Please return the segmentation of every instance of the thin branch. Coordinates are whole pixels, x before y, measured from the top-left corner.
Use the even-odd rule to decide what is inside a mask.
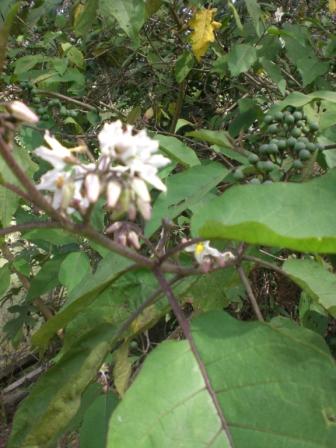
[[[57,228],[61,225],[57,222],[51,222],[53,221],[43,222],[38,221],[36,222],[32,222],[24,224],[15,225],[3,228],[0,228],[0,236],[1,236],[17,232],[21,232],[30,230],[35,229],[44,229],[53,228]]]
[[[97,107],[91,105],[87,103],[85,103],[74,98],[66,96],[66,95],[55,92],[48,91],[44,90],[37,90],[38,94],[57,98],[64,101],[74,104],[87,110],[93,111],[97,111]]]
[[[241,280],[244,286],[250,301],[255,314],[259,321],[265,322],[264,321],[264,319],[256,299],[251,287],[250,283],[245,273],[244,269],[240,266],[237,269],[238,272]]]
[[[158,268],[154,273],[158,281],[160,286],[166,295],[178,322],[190,346],[192,352],[198,365],[204,381],[207,390],[212,400],[219,417],[223,431],[224,431],[227,437],[229,447],[233,448],[233,443],[228,424],[224,416],[215,392],[212,386],[204,363],[198,351],[191,332],[189,322],[185,317],[181,308],[169,284],[160,270]]]
[[[260,265],[261,266],[269,269],[275,271],[284,276],[285,276],[289,275],[281,268],[274,264],[263,260],[253,256],[243,255],[242,259],[249,261],[255,262],[255,263]]]

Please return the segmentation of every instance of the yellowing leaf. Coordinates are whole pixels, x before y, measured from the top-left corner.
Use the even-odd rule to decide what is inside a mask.
[[[336,11],[336,0],[329,0],[329,9],[330,13],[335,13]]]
[[[117,391],[122,398],[126,390],[128,385],[132,370],[132,363],[129,357],[129,352],[128,341],[126,341],[116,352],[115,365],[113,370],[114,382]]]
[[[209,9],[204,8],[204,9],[197,11],[194,16],[189,23],[189,25],[193,30],[191,35],[191,39],[192,49],[195,56],[198,61],[203,57],[206,52],[208,48],[209,44],[215,41],[214,31],[220,27],[221,23],[214,21],[213,17],[217,10],[215,8]]]

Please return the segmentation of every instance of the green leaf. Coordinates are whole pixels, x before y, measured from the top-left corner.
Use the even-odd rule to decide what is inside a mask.
[[[31,282],[29,290],[27,294],[27,300],[31,300],[36,298],[49,291],[55,287],[59,284],[58,275],[59,269],[64,257],[58,257],[44,263],[40,270]]]
[[[289,259],[283,264],[283,268],[295,283],[296,283],[311,297],[320,304],[330,313],[336,318],[336,297],[335,293],[336,289],[336,275],[330,272],[323,266],[319,263],[315,261],[306,259]]]
[[[145,0],[146,18],[147,19],[157,12],[159,10],[163,3],[163,0]]]
[[[278,87],[282,95],[284,95],[286,90],[286,81],[283,77],[280,70],[278,65],[272,61],[269,60],[265,58],[261,58],[260,61],[262,64],[265,70],[271,79]]]
[[[329,62],[323,62],[316,57],[305,56],[297,61],[297,66],[300,73],[302,77],[303,83],[303,88],[310,84],[314,81],[320,76],[325,75],[328,71],[330,66]]]
[[[45,447],[58,436],[76,414],[80,407],[82,393],[97,373],[112,345],[114,328],[107,325],[102,325],[86,337],[80,341],[60,359],[58,363],[44,374],[33,388],[16,413],[8,448],[27,447]]]
[[[80,431],[80,448],[106,448],[106,439],[108,426],[108,422],[113,411],[119,402],[117,398],[113,393],[109,392],[105,394],[98,396],[86,412]]]
[[[182,83],[186,78],[193,67],[194,63],[194,58],[192,53],[190,52],[184,52],[182,55],[177,58],[175,68],[175,76],[176,80],[178,83]]]
[[[137,44],[139,43],[139,33],[146,19],[146,12],[144,0],[113,0],[113,3],[109,0],[100,0],[100,10],[101,14],[107,22],[114,23],[110,21],[113,16],[117,21],[119,25],[132,40]]]
[[[57,315],[50,319],[33,335],[33,343],[40,347],[46,347],[50,339],[60,328],[64,328],[71,319],[84,309],[97,298],[97,296],[101,293],[129,268],[132,263],[131,261],[116,254],[111,254],[101,261],[97,270],[94,274],[89,275],[84,281],[72,290],[65,307],[60,310]]]
[[[239,74],[247,72],[257,60],[257,54],[256,49],[252,45],[244,44],[234,44],[228,55],[227,60],[228,66],[232,76],[238,76]]]
[[[36,242],[40,241],[44,241],[56,246],[58,246],[75,243],[77,242],[77,238],[66,231],[61,229],[35,229],[24,233],[24,238],[29,241]]]
[[[83,55],[82,51],[77,48],[69,43],[63,43],[62,46],[63,51],[70,62],[74,65],[80,69],[83,69],[85,65],[84,55]]]
[[[224,131],[216,131],[204,129],[199,129],[199,130],[188,132],[186,135],[202,141],[208,142],[208,143],[229,148],[232,148],[232,144],[228,133]]]
[[[5,19],[3,24],[1,24],[0,31],[0,75],[2,74],[3,68],[5,62],[7,46],[7,42],[11,27],[13,22],[20,7],[20,3],[18,2],[9,9],[10,5],[6,1],[6,9],[2,11],[2,16],[5,17],[5,14],[8,13]]]
[[[336,170],[330,170],[327,174],[308,182],[300,184],[294,183],[276,183],[268,185],[245,185],[232,187],[223,194],[206,205],[192,218],[192,226],[193,234],[207,239],[218,238],[239,240],[254,244],[289,248],[300,251],[332,253],[336,252],[336,229],[334,224],[336,220]]]
[[[244,322],[236,320],[225,313],[216,311],[201,316],[193,321],[191,326],[194,342],[210,384],[228,425],[235,448],[257,448],[298,448],[333,447],[336,435],[336,401],[335,386],[336,376],[335,363],[323,339],[315,333],[297,326],[284,318],[275,319],[272,323]],[[182,446],[186,448],[216,447],[221,448],[229,447],[226,434],[198,363],[187,341],[169,341],[163,343],[149,355],[136,379],[112,415],[109,427],[107,447],[140,448]]]
[[[0,299],[2,298],[9,288],[10,284],[10,277],[11,273],[9,268],[9,264],[7,263],[1,267],[0,270]]]
[[[19,76],[20,75],[24,74],[29,71],[33,68],[38,64],[40,64],[44,62],[48,62],[49,58],[41,54],[37,54],[35,55],[27,55],[20,58],[15,62],[15,66],[14,73]]]
[[[324,100],[332,103],[336,103],[336,92],[328,91],[317,91],[309,94],[304,94],[300,92],[293,92],[289,95],[283,100],[277,103],[271,108],[270,113],[273,113],[279,110],[281,110],[288,106],[293,106],[299,108],[304,106],[314,101],[320,100]]]
[[[91,31],[91,27],[96,18],[98,6],[99,4],[99,0],[86,0],[83,10],[80,14],[75,20],[74,29],[76,35],[80,36],[84,36]]]
[[[3,227],[7,226],[11,223],[14,214],[19,204],[20,198],[14,193],[0,186],[0,201],[1,205],[0,210],[0,220]],[[13,153],[14,157],[17,162],[31,178],[39,166],[31,160],[28,152],[18,147],[15,147]],[[0,157],[0,179],[15,185],[21,188],[21,184],[10,170],[2,157]]]
[[[194,150],[189,147],[175,137],[158,134],[154,137],[159,141],[161,151],[167,156],[171,159],[187,167],[191,167],[196,165],[200,165],[200,162]]]
[[[257,1],[255,0],[245,0],[245,3],[249,14],[252,20],[257,36],[261,37],[262,29],[262,24],[260,18],[261,20],[262,13],[261,9]]]
[[[130,378],[132,371],[132,361],[129,355],[129,344],[126,340],[118,349],[115,353],[115,362],[113,372],[114,384],[117,391],[120,397],[123,397],[127,389]]]
[[[86,276],[90,274],[91,267],[89,257],[83,252],[72,252],[64,259],[60,267],[59,271],[58,276],[60,283],[67,287],[69,291],[82,282]]]
[[[205,197],[208,192],[212,189],[228,174],[228,170],[216,162],[212,162],[207,165],[195,166],[183,172],[168,177],[167,182],[167,193],[161,193],[155,202],[153,208],[151,220],[147,223],[144,234],[148,237],[154,233],[159,227],[163,218],[173,219],[189,207],[198,203]]]

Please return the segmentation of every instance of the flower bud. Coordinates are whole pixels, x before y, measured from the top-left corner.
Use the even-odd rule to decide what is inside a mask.
[[[20,121],[33,124],[37,123],[39,120],[38,116],[22,102],[20,101],[14,101],[6,105],[7,109],[11,115]]]
[[[85,183],[86,195],[90,203],[94,203],[98,200],[100,192],[100,181],[98,175],[94,173],[89,173],[85,178]]]

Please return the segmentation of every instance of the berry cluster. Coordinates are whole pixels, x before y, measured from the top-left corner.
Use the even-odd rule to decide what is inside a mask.
[[[237,168],[234,173],[234,178],[239,181],[244,180],[257,184],[262,183],[269,183],[276,180],[281,181],[291,179],[292,181],[294,175],[300,174],[306,163],[310,161],[323,146],[316,142],[316,134],[319,128],[318,124],[308,121],[302,110],[291,108],[287,108],[285,111],[272,114],[267,114],[264,118],[264,124],[259,135],[253,137],[253,142],[250,147],[250,154],[248,158],[250,165],[243,165]]]

